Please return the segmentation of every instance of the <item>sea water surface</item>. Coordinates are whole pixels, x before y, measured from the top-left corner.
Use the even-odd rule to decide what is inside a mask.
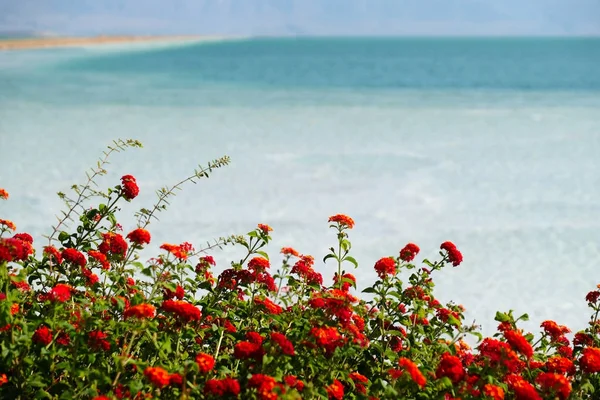
[[[153,204],[155,190],[189,175],[197,165],[224,155],[232,156],[232,164],[179,193],[170,207],[151,228],[154,243],[143,255],[149,259],[161,243],[191,241],[198,248],[214,237],[248,232],[259,223],[268,223],[275,229],[269,251],[276,266],[280,247],[291,246],[320,260],[337,239],[327,223],[328,216],[342,212],[354,218],[357,226],[349,233],[359,268],[351,271],[359,278],[359,290],[376,279],[372,265],[382,256],[395,256],[407,242],[415,242],[423,249],[418,258],[436,258],[440,242],[452,240],[464,254],[465,263],[435,275],[437,296],[442,302],[453,300],[466,306],[468,320],[476,320],[488,335],[495,330],[495,310],[528,312],[532,320],[523,326],[536,332],[541,321],[552,318],[577,330],[584,327],[590,315],[584,297],[600,280],[600,39],[340,39],[255,39],[192,44],[97,47],[0,52],[0,184],[12,197],[0,205],[0,217],[12,219],[22,231],[33,233],[40,247],[62,206],[55,193],[83,180],[107,144],[117,138],[136,138],[145,145],[113,156],[102,185],[116,185],[123,174],[135,174],[141,187],[141,196],[123,207],[121,221],[125,232],[135,227],[134,211]],[[242,253],[238,248],[213,252],[221,269]],[[329,283],[336,266],[317,261],[317,267]]]

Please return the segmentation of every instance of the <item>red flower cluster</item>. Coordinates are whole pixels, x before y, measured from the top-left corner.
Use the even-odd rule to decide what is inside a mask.
[[[87,264],[87,261],[83,253],[73,248],[65,248],[62,252],[61,254],[63,259],[66,261],[78,266],[83,267]]]
[[[340,285],[340,280],[338,274],[336,273],[333,279],[334,283],[334,286],[341,286],[341,290],[347,292],[351,287],[355,287],[356,285],[356,277],[352,274],[348,273],[344,273],[341,278],[341,283]]]
[[[276,400],[280,398],[277,393],[274,392],[275,387],[279,388],[280,392],[284,391],[283,385],[277,383],[274,377],[262,374],[254,374],[248,381],[248,388],[254,388],[257,390],[258,398],[260,400]]]
[[[33,252],[32,239],[30,235],[26,234],[17,234],[10,238],[0,238],[0,262],[4,261],[8,262],[15,261],[25,261]]]
[[[280,253],[287,256],[291,256],[300,257],[300,254],[294,249],[290,247],[285,247],[281,249]]]
[[[52,342],[53,336],[52,332],[49,328],[45,326],[41,326],[36,329],[32,338],[33,342],[38,343],[44,346],[48,345]]]
[[[279,348],[280,347],[283,354],[291,356],[295,355],[295,350],[293,345],[291,341],[283,334],[277,332],[273,332],[272,334],[271,332],[271,340],[278,344]]]
[[[229,394],[234,396],[238,396],[240,392],[240,387],[239,383],[236,379],[232,378],[225,378],[223,379],[211,379],[207,381],[205,385],[204,392],[207,394],[213,395],[220,398],[224,396]]]
[[[533,355],[533,349],[531,345],[525,337],[520,333],[516,331],[512,330],[504,331],[504,336],[513,349],[522,354],[528,358],[531,358]]]
[[[546,372],[542,372],[537,376],[535,381],[541,387],[541,391],[546,394],[553,396],[552,398],[556,397],[560,400],[564,400],[568,399],[571,393],[571,385],[568,379],[564,376],[560,374],[556,373]]]
[[[107,334],[99,330],[95,330],[88,333],[88,343],[91,348],[97,350],[109,351],[111,347],[110,342],[107,340],[108,336]]]
[[[313,336],[315,340],[317,345],[323,347],[328,354],[333,353],[337,347],[343,346],[344,341],[341,335],[336,327],[313,327],[310,332],[311,336]]]
[[[9,194],[5,189],[1,188],[0,189],[0,198],[6,200],[9,198]]]
[[[124,257],[128,249],[128,245],[124,238],[119,234],[112,232],[102,233],[103,240],[98,247],[98,251],[108,256],[111,255],[122,257]]]
[[[110,264],[105,254],[104,254],[99,251],[93,250],[88,250],[88,255],[97,261],[100,265],[102,269],[106,270],[110,269]]]
[[[258,229],[265,235],[274,230],[269,226],[270,225],[265,224],[258,224]]]
[[[265,271],[266,269],[270,268],[270,261],[263,257],[254,257],[249,261],[248,265],[248,269],[254,272],[255,273],[261,273]]]
[[[332,384],[331,384],[326,387],[326,391],[329,399],[342,400],[344,396],[344,387],[343,385],[339,380],[335,379]]]
[[[269,313],[274,314],[281,314],[283,311],[282,307],[272,302],[269,298],[265,297],[255,297],[254,300],[255,304],[262,305]]]
[[[294,265],[291,270],[291,273],[296,274],[306,282],[309,284],[315,284],[322,285],[323,281],[322,275],[313,269],[314,261],[314,257],[307,255],[302,255],[298,261]]]
[[[510,374],[506,376],[505,381],[510,389],[514,392],[515,400],[542,400],[542,398],[537,392],[534,386],[532,385],[522,377],[516,374]]]
[[[463,379],[465,375],[465,371],[463,365],[461,361],[458,357],[446,352],[442,356],[439,364],[436,371],[436,376],[438,379],[442,377],[448,377],[455,384],[459,382]]]
[[[374,268],[378,275],[380,279],[384,279],[388,276],[394,276],[397,272],[397,268],[396,261],[391,257],[384,257],[376,262]]]
[[[60,302],[64,302],[70,299],[73,288],[67,284],[57,284],[51,289],[49,298],[54,301]]]
[[[200,309],[188,302],[180,300],[165,300],[160,308],[166,312],[175,314],[181,321],[185,322],[196,321],[200,321],[201,314]]]
[[[201,353],[196,356],[195,360],[199,368],[199,371],[204,374],[208,373],[210,371],[214,368],[215,362],[214,358],[210,355],[205,353]]]
[[[400,252],[399,256],[402,261],[408,262],[412,261],[418,253],[419,253],[420,249],[417,245],[412,243],[408,243]]]
[[[125,175],[121,178],[122,186],[122,194],[125,199],[129,201],[133,199],[138,196],[139,192],[139,188],[136,181],[135,177],[131,175]]]
[[[164,299],[167,300],[175,298],[181,300],[184,298],[185,294],[184,288],[180,285],[178,284],[175,289],[175,291],[170,290],[169,288],[165,288],[163,292]]]
[[[590,374],[600,372],[600,348],[588,347],[582,350],[582,355],[579,361],[580,366],[583,372]]]
[[[402,371],[407,372],[415,383],[422,388],[425,387],[427,381],[425,377],[421,372],[418,367],[414,362],[407,358],[401,357],[399,360],[399,366]]]
[[[134,230],[127,234],[126,238],[130,240],[133,244],[140,246],[144,244],[149,244],[151,240],[151,236],[149,232],[147,230],[140,228],[138,228]]]
[[[160,367],[148,367],[144,370],[144,374],[149,381],[158,388],[162,388],[170,384],[170,374],[164,369]]]
[[[47,256],[53,263],[58,264],[56,265],[61,264],[63,259],[59,251],[53,246],[45,246],[43,250],[45,256]]]
[[[338,224],[341,229],[346,228],[351,229],[353,228],[355,223],[353,219],[345,215],[341,214],[338,214],[333,216],[329,217],[328,222],[332,222]]]
[[[187,260],[188,257],[194,250],[193,246],[187,242],[185,242],[179,245],[175,245],[166,243],[160,246],[160,250],[161,249],[165,250],[180,260]]]
[[[0,226],[5,227],[2,229],[7,229],[13,231],[14,231],[17,229],[15,224],[12,221],[4,219],[0,219]]]
[[[133,306],[127,308],[124,312],[124,318],[134,317],[139,319],[148,318],[154,318],[156,310],[155,307],[149,304],[141,304]]]
[[[503,389],[500,387],[496,385],[490,384],[485,384],[483,387],[483,395],[488,397],[492,399],[493,400],[504,400],[505,393]]]
[[[462,254],[456,247],[452,242],[447,241],[443,243],[442,243],[440,247],[441,249],[446,251],[448,260],[451,263],[456,267],[457,266],[463,261],[463,257]]]

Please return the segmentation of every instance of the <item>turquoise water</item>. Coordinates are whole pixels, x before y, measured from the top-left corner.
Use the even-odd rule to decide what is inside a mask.
[[[113,186],[124,173],[136,174],[143,191],[139,199],[123,207],[127,213],[152,204],[154,189],[188,175],[198,164],[228,153],[234,164],[180,194],[152,230],[154,244],[189,240],[198,246],[215,236],[246,232],[262,221],[274,227],[273,256],[281,246],[293,246],[320,259],[335,239],[326,222],[329,215],[346,212],[358,223],[351,236],[360,268],[355,271],[361,287],[375,278],[372,266],[379,257],[393,255],[409,240],[419,244],[427,257],[434,257],[441,241],[453,240],[466,256],[464,264],[437,277],[440,300],[454,299],[468,308],[468,317],[479,322],[489,334],[495,327],[494,312],[499,309],[530,313],[532,321],[525,327],[535,330],[542,320],[552,318],[577,330],[584,326],[588,317],[584,297],[600,280],[600,79],[600,40],[596,39],[261,39],[198,44],[116,46],[25,51],[0,53],[0,145],[4,167],[0,173],[0,186],[11,192],[11,201],[1,204],[0,217],[12,218],[20,228],[42,237],[61,207],[54,193],[82,180],[84,174],[111,139],[132,137],[143,141],[145,148],[116,155],[103,183]],[[222,268],[239,252],[229,249],[215,254]],[[331,277],[334,266],[321,264],[319,270]],[[123,216],[124,230],[132,229],[134,220]]]

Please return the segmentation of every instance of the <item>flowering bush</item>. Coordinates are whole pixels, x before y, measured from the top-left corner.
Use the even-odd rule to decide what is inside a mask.
[[[246,235],[217,239],[214,244],[196,251],[190,243],[160,245],[161,253],[146,263],[139,262],[138,252],[153,240],[147,226],[166,205],[168,198],[185,182],[207,177],[209,172],[228,163],[227,157],[217,160],[171,188],[160,189],[155,207],[137,212],[138,224],[123,234],[116,215],[120,201],[134,201],[140,190],[134,176],[124,175],[119,184],[102,193],[93,189],[94,179],[103,173],[109,154],[140,143],[120,140],[91,173],[85,185],[75,187],[76,199],[60,194],[69,208],[48,237],[48,243],[39,254],[35,252],[31,235],[17,232],[14,222],[0,218],[0,398],[44,399],[215,399],[219,398],[276,399],[592,399],[599,387],[600,355],[598,324],[600,289],[585,296],[593,314],[588,328],[568,340],[569,329],[550,320],[541,323],[541,337],[533,344],[534,335],[522,331],[517,324],[528,316],[514,317],[512,313],[497,313],[498,334],[483,339],[474,326],[465,325],[462,305],[440,303],[433,295],[433,275],[447,266],[459,267],[464,257],[452,242],[441,243],[438,261],[415,261],[420,249],[410,242],[395,255],[382,258],[373,265],[379,279],[364,291],[372,300],[361,300],[355,293],[356,279],[346,268],[358,268],[358,263],[350,254],[349,233],[356,223],[345,214],[328,218],[337,240],[323,260],[332,270],[332,285],[324,285],[324,278],[315,268],[315,259],[290,247],[282,248],[283,265],[273,266],[265,250],[271,239],[272,228],[262,223]],[[243,246],[246,255],[214,276],[215,261],[209,252],[225,245]],[[472,350],[463,340],[467,334],[478,336],[478,345]],[[66,221],[77,218],[77,227],[70,233]],[[8,191],[0,188],[0,198],[9,199]]]

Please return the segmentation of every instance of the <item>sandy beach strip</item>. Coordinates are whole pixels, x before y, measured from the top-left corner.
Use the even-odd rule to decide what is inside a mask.
[[[188,41],[195,42],[222,40],[227,39],[227,37],[217,36],[191,36],[107,36],[85,37],[48,37],[30,38],[8,39],[0,39],[0,50],[14,50],[35,49],[59,47],[75,47],[95,45],[123,44],[145,42],[183,42]]]

